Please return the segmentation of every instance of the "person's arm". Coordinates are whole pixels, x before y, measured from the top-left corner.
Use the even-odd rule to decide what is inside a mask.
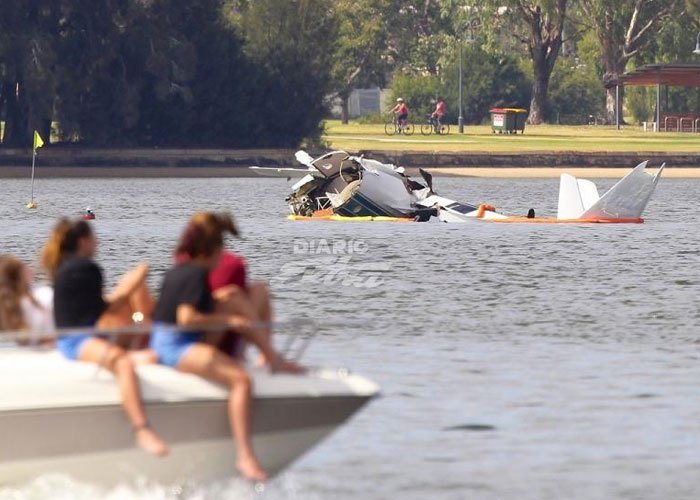
[[[130,299],[131,295],[143,284],[148,274],[149,268],[147,263],[141,263],[133,269],[125,274],[112,292],[105,297],[105,301],[108,307],[108,310],[120,307]]]
[[[250,321],[246,318],[242,316],[211,313],[203,313],[199,311],[191,304],[181,304],[177,307],[176,314],[177,325],[186,328],[208,327],[225,326],[238,332],[253,343],[269,360],[276,360],[281,359],[280,355],[274,350],[267,336],[263,335],[260,330],[254,328]]]
[[[237,285],[228,285],[217,289],[212,292],[212,297],[218,302],[223,302],[228,300],[243,293],[244,289],[241,288]]]

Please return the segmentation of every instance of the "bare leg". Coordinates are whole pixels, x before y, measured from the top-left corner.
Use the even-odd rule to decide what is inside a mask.
[[[271,324],[273,320],[273,316],[271,296],[269,289],[266,283],[260,282],[255,282],[250,284],[248,291],[248,296],[254,311],[256,311],[258,319],[267,325],[262,331],[267,336],[269,341],[271,341],[272,335],[272,329]],[[264,355],[260,355],[260,364],[266,365],[268,362]]]
[[[144,281],[134,292],[131,296],[129,301],[131,308],[134,312],[141,312],[144,316],[143,321],[150,323],[153,311],[155,307],[155,302],[151,293],[146,283]]]
[[[144,450],[155,455],[162,456],[167,455],[169,451],[167,444],[149,427],[142,401],[138,380],[133,365],[124,350],[99,338],[91,338],[85,342],[80,353],[80,360],[99,364],[114,374],[118,384],[125,412],[135,431],[136,443]]]
[[[263,481],[267,480],[267,475],[259,463],[254,453],[251,440],[250,419],[252,400],[251,390],[252,384],[250,377],[244,369],[230,358],[210,345],[198,343],[191,346],[186,352],[176,368],[184,372],[191,373],[225,384],[230,387],[229,407],[229,416],[230,424],[237,448],[237,459],[236,466],[240,473],[248,479],[255,481]]]
[[[98,321],[97,328],[110,329],[134,325],[134,313],[138,312],[142,314],[142,323],[146,325],[150,324],[153,310],[155,306],[154,301],[146,283],[141,283],[131,295],[128,301],[118,308],[105,312]],[[154,364],[158,362],[158,357],[155,352],[148,347],[148,334],[125,336],[117,340],[117,344],[128,352],[126,353],[135,364]],[[129,272],[120,279],[117,288],[121,287],[127,281],[131,279]]]
[[[241,325],[234,330],[240,334],[248,341],[254,344],[261,352],[264,360],[274,372],[303,373],[305,370],[294,362],[286,360],[275,351],[272,346],[272,341],[269,328],[265,328],[246,326]],[[236,297],[231,297],[227,300],[219,300],[216,304],[216,312],[222,314],[239,316],[244,320],[251,322],[260,321],[260,318],[256,312],[255,307],[248,297],[239,297],[237,293]],[[243,306],[247,304],[247,308]]]
[[[250,285],[247,290],[233,286],[229,287],[230,292],[227,296],[226,300],[221,301],[221,310],[229,314],[236,314],[246,318],[252,322],[264,323],[266,325],[259,328],[260,334],[267,336],[268,342],[271,341],[272,330],[269,325],[272,320],[272,307],[269,289],[266,283],[260,282],[255,282]],[[261,355],[259,360],[262,365],[268,364],[267,360],[264,355]]]

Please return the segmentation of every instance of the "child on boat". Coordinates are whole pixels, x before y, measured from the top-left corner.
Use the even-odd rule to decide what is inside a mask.
[[[238,235],[237,230],[230,215],[204,212],[194,215],[187,225],[175,250],[177,264],[167,272],[163,280],[159,299],[154,312],[154,325],[150,343],[163,364],[230,386],[229,418],[237,449],[237,468],[245,478],[263,482],[267,477],[253,451],[250,433],[250,415],[252,399],[251,379],[245,369],[229,355],[222,352],[209,342],[205,342],[205,332],[233,329],[260,349],[273,371],[300,372],[300,367],[284,359],[273,349],[268,334],[254,325],[246,316],[237,313],[237,309],[226,296],[213,297],[208,284],[209,273],[219,265],[223,251],[225,234]]]
[[[0,255],[0,331],[27,331],[27,343],[34,345],[42,343],[41,336],[51,334],[55,331],[52,308],[53,295],[51,287],[32,287],[33,274],[30,268],[20,260],[10,255]]]
[[[135,308],[148,310],[150,297],[144,283],[149,268],[143,263],[124,276],[111,294],[104,295],[102,271],[94,260],[97,250],[97,240],[88,221],[60,219],[56,225],[42,252],[41,261],[53,282],[54,290],[54,317],[57,328],[115,328],[132,322],[124,316],[130,314]],[[142,402],[139,385],[132,361],[125,350],[97,336],[85,334],[61,336],[56,343],[59,351],[69,359],[97,363],[113,373],[119,385],[125,411],[134,429],[137,445],[149,453],[160,456],[166,455],[169,451],[165,442],[150,428]]]

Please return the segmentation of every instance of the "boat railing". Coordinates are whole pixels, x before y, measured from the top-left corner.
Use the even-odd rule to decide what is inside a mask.
[[[0,331],[0,348],[7,347],[40,347],[61,338],[86,335],[91,335],[104,337],[111,343],[116,343],[118,338],[131,337],[142,337],[151,333],[152,325],[135,322],[131,325],[103,329],[91,328],[60,328],[50,332],[35,332],[28,330]],[[320,325],[316,320],[308,318],[298,318],[271,322],[252,322],[250,326],[254,329],[295,330],[294,334],[283,335],[284,340],[281,352],[284,356],[297,361],[301,359],[304,353],[318,332]],[[226,323],[214,323],[209,325],[198,326],[196,330],[204,332],[215,332],[230,329]],[[192,327],[186,328],[175,325],[166,325],[167,328],[174,332],[183,332],[192,331]]]
[[[332,208],[332,204],[328,196],[320,196],[316,198],[317,208],[317,210],[323,210],[327,209]]]

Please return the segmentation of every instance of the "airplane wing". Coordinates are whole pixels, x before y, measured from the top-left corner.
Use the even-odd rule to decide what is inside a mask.
[[[258,175],[268,177],[295,178],[300,178],[310,174],[313,175],[317,172],[309,169],[291,168],[263,167],[253,166],[249,167],[249,169]]]

